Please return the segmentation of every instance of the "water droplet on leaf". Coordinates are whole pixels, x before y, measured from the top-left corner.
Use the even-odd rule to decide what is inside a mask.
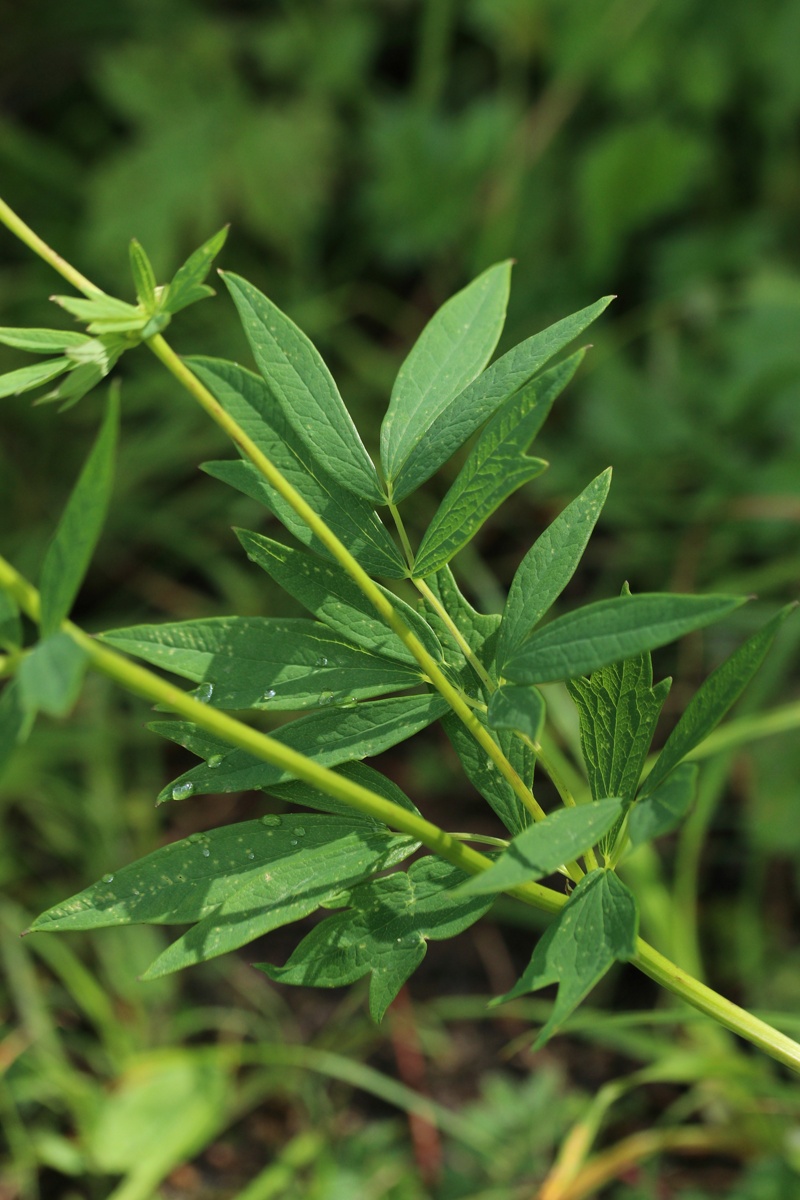
[[[270,826],[274,827],[281,824],[281,818],[278,816],[273,814],[269,814],[261,817],[261,823],[266,826]]]
[[[293,834],[298,837],[304,837],[306,832],[303,826],[298,826],[293,829]]]
[[[211,756],[207,761],[207,766],[213,769],[219,767],[222,763],[224,759],[224,754],[218,753]]]
[[[114,876],[113,874],[107,873],[102,878],[102,882],[107,884],[113,882]]]
[[[210,849],[206,846],[204,846],[202,850],[202,854],[205,858],[210,856]]]
[[[267,703],[274,699],[276,695],[275,689],[270,688],[264,692],[261,699],[263,703]]]
[[[334,698],[333,692],[329,690],[325,690],[320,694],[319,703],[322,706],[329,705],[333,702]]]
[[[195,691],[195,698],[202,703],[207,703],[212,699],[214,688],[212,683],[204,683]]]
[[[190,781],[173,786],[172,791],[172,798],[177,801],[188,798],[194,791],[194,784]]]

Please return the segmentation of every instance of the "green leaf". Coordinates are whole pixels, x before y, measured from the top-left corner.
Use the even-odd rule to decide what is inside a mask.
[[[508,594],[498,639],[497,658],[501,666],[554,603],[574,574],[605,502],[611,480],[611,468],[600,475],[574,500],[563,511],[539,537],[522,561],[516,572]]]
[[[129,245],[129,253],[130,263],[137,299],[144,310],[149,314],[155,313],[157,306],[157,287],[155,274],[149,258],[138,240],[134,238]]]
[[[190,358],[187,363],[223,406],[316,512],[324,515],[327,524],[369,573],[398,578],[408,574],[405,561],[386,528],[368,503],[342,487],[336,478],[314,457],[298,431],[295,420],[280,407],[266,382],[253,373],[221,360]],[[236,487],[268,507],[300,542],[326,558],[332,557],[326,547],[314,537],[306,523],[249,462],[205,463],[206,472]]]
[[[739,697],[762,663],[783,622],[796,605],[791,604],[786,606],[760,630],[750,638],[706,679],[690,701],[666,742],[653,768],[643,785],[641,795],[646,795],[659,786],[682,760],[713,731]]]
[[[638,912],[634,896],[613,872],[598,869],[583,878],[564,907],[537,943],[529,966],[512,990],[492,1004],[498,1004],[552,984],[559,983],[557,996],[550,1016],[534,1044],[534,1049],[539,1049],[562,1024],[616,961],[627,961],[635,954],[638,929]]]
[[[133,305],[104,294],[89,299],[69,296],[55,295],[50,298],[72,315],[83,322],[128,321],[143,321],[143,315],[140,309]]]
[[[270,785],[263,790],[291,805],[300,805],[336,815],[342,815],[350,818],[357,815],[349,805],[323,792],[302,780],[292,780],[288,782]],[[377,794],[402,808],[419,815],[418,808],[393,781],[360,761],[341,764],[333,769],[334,773]],[[376,829],[383,828],[382,824],[362,814],[360,818]]]
[[[63,512],[54,536],[45,556],[40,580],[42,632],[44,636],[54,632],[68,614],[82,582],[101,532],[111,492],[119,418],[118,394],[112,390],[101,429]]]
[[[504,325],[510,285],[511,261],[495,264],[443,305],[427,324],[399,370],[381,430],[381,458],[389,487],[433,422],[482,371],[495,349]]]
[[[43,329],[19,329],[6,327],[0,329],[0,343],[18,349],[35,353],[63,352],[67,347],[76,347],[90,340],[87,335],[73,331],[67,331]]]
[[[437,695],[427,694],[368,701],[344,709],[332,706],[281,726],[271,734],[275,740],[304,754],[322,766],[331,766],[376,755],[408,738],[441,716],[447,709],[447,703]],[[185,747],[207,761],[185,773],[162,790],[158,802],[195,795],[268,788],[293,778],[291,773],[240,750],[188,723],[175,721],[151,723],[150,728]]]
[[[196,301],[215,294],[213,288],[203,285],[213,261],[225,243],[229,227],[225,226],[195,251],[177,271],[167,290],[164,306],[168,312],[174,314]]]
[[[626,810],[633,800],[658,719],[671,682],[668,678],[652,688],[652,666],[649,654],[643,654],[595,671],[589,678],[572,680],[566,685],[578,709],[582,750],[593,798],[597,800],[610,796],[620,797]]]
[[[658,647],[722,618],[744,603],[744,598],[725,596],[693,596],[647,593],[629,597],[623,596],[593,603],[558,618],[526,639],[505,663],[503,670],[505,676],[515,682],[538,683],[563,680],[586,674],[603,666]]]
[[[59,357],[18,369],[0,376],[0,398],[13,395],[18,395],[50,381],[72,368],[73,364],[69,358]]]
[[[276,983],[323,987],[343,986],[370,974],[369,1008],[374,1021],[380,1021],[392,1000],[426,955],[427,940],[443,940],[457,935],[478,920],[491,905],[492,899],[456,899],[451,892],[466,878],[464,873],[434,857],[427,857],[412,864],[408,872],[399,872],[352,889],[347,897],[348,909],[323,921],[303,939],[282,968],[267,964],[255,964]]]
[[[213,707],[228,709],[262,708],[275,711],[294,710],[373,696],[418,685],[421,679],[420,671],[377,656],[351,643],[321,623],[305,619],[219,617],[202,620],[136,626],[103,633],[103,640],[123,651],[203,685],[196,694]]]
[[[17,673],[21,701],[26,712],[32,715],[39,711],[55,717],[64,717],[70,712],[78,697],[88,661],[86,652],[66,633],[58,632],[42,640],[23,658]]]
[[[492,666],[497,632],[500,622],[500,614],[484,614],[477,612],[462,594],[448,565],[427,579],[428,586],[446,610],[475,655],[488,670]],[[424,596],[422,607],[426,619],[439,638],[442,648],[446,650],[446,662],[451,668],[455,668],[464,683],[471,688],[475,686],[476,679],[472,668],[467,662],[460,644],[454,637],[447,623],[442,619],[434,606]]]
[[[529,826],[534,818],[523,805],[511,787],[455,714],[449,714],[443,719],[442,724],[470,781],[484,798],[510,832],[515,835]],[[496,735],[496,739],[511,764],[523,780],[530,786],[533,777],[534,761],[532,753],[513,733],[502,731]],[[480,710],[475,710],[474,715],[485,726],[487,721]]]
[[[13,679],[5,683],[0,692],[0,775],[17,746],[26,739],[36,714],[27,710],[21,695],[21,689],[18,679]]]
[[[613,297],[609,296],[522,342],[507,353],[480,375],[446,406],[411,450],[393,485],[393,502],[399,503],[423,483],[503,404],[519,389],[526,386],[541,368],[603,312]]]
[[[72,407],[103,380],[107,372],[101,365],[94,363],[86,363],[75,367],[62,380],[56,389],[38,398],[33,404],[39,405],[61,401],[61,406],[58,411],[62,412]]]
[[[607,798],[603,800],[555,811],[544,820],[533,824],[515,837],[508,847],[488,870],[471,877],[459,891],[459,895],[497,893],[527,882],[539,880],[555,872],[561,865],[574,859],[594,846],[600,838],[612,828],[622,814],[622,802],[615,798]]]
[[[295,427],[310,450],[326,463],[343,487],[371,502],[384,503],[384,497],[376,471],[328,370],[317,350],[303,332],[261,292],[237,275],[222,272],[222,277],[232,296],[259,369],[287,420],[295,423]]]
[[[673,770],[669,777],[644,798],[639,798],[629,812],[627,830],[631,843],[635,846],[654,839],[670,832],[677,827],[688,811],[694,799],[698,769],[696,764],[685,763]]]
[[[16,650],[22,645],[22,628],[18,606],[9,593],[4,590],[0,589],[0,648],[7,650]]]
[[[545,719],[545,702],[539,691],[535,687],[507,684],[497,689],[491,696],[488,708],[488,725],[494,729],[515,730],[530,738],[533,742],[538,742]]]
[[[286,591],[331,628],[347,637],[350,641],[385,658],[416,665],[416,660],[396,634],[382,622],[374,608],[351,578],[338,564],[323,562],[300,550],[289,547],[261,535],[243,530],[235,530],[250,559],[264,570]],[[378,585],[397,612],[429,652],[439,661],[442,657],[442,650],[433,631],[419,614],[397,596]]]
[[[488,423],[433,518],[415,558],[413,569],[415,575],[425,577],[443,566],[470,540],[483,523],[510,494],[542,472],[547,464],[541,460],[527,457],[525,452],[542,425],[554,401],[572,377],[583,356],[581,351],[513,394]]]
[[[87,929],[140,923],[163,924],[193,924],[191,929],[162,953],[148,969],[143,978],[152,979],[240,947],[271,930],[308,915],[342,889],[403,860],[417,846],[413,840],[353,817],[286,814],[230,825],[190,837],[160,849],[114,873],[36,918],[30,932]]]

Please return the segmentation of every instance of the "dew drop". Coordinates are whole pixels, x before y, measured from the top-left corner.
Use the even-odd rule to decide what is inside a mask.
[[[261,703],[268,703],[273,700],[276,695],[275,689],[270,688],[263,693],[261,699]]]
[[[270,826],[274,827],[281,825],[281,818],[278,816],[273,814],[269,814],[261,817],[261,823],[266,826]]]
[[[489,771],[493,771],[496,769],[495,764],[491,759],[487,757],[486,764],[486,769]]]
[[[204,836],[200,833],[191,833],[186,840],[191,844],[195,844],[200,842],[204,840]]]
[[[333,692],[329,690],[325,690],[320,695],[318,703],[322,706],[330,705],[333,702],[334,698]]]
[[[207,766],[213,769],[219,767],[222,763],[224,759],[224,754],[218,753],[211,756],[207,761]]]
[[[209,703],[213,695],[214,688],[212,683],[204,683],[195,691],[195,699],[202,703]]]
[[[177,801],[188,798],[194,791],[194,784],[188,780],[187,782],[180,784],[176,784],[172,789],[172,798]]]
[[[102,882],[107,884],[113,882],[114,876],[113,874],[107,873],[102,878]]]
[[[315,666],[319,668],[326,667],[328,664],[328,659],[324,656],[319,656],[315,662]]]
[[[210,849],[206,846],[204,846],[202,850],[202,854],[205,858],[210,856]]]
[[[340,707],[345,708],[354,708],[359,703],[356,697],[351,696],[347,698],[340,703]]]
[[[292,831],[295,836],[299,838],[305,836],[306,831],[304,827],[300,826],[296,826]]]
[[[251,850],[247,850],[246,853],[247,858],[251,861],[255,859],[255,855],[253,851]]]

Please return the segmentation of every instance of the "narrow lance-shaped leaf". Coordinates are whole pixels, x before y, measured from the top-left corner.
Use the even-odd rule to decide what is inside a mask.
[[[505,996],[493,1002],[497,1004],[552,984],[559,983],[558,993],[551,1014],[534,1044],[534,1049],[540,1048],[562,1024],[606,973],[615,961],[627,961],[635,954],[638,929],[638,912],[634,896],[613,872],[601,870],[589,873],[578,884],[567,903],[537,943],[530,963],[518,982]]]
[[[149,314],[153,313],[157,307],[156,286],[156,278],[150,260],[141,244],[134,237],[129,244],[129,253],[130,263],[137,299],[145,311]]]
[[[556,871],[561,865],[574,859],[594,846],[600,838],[610,830],[622,813],[622,802],[615,797],[559,810],[549,815],[544,821],[536,822],[514,838],[508,847],[488,870],[472,877],[459,891],[459,895],[497,893],[527,882],[539,880]]]
[[[306,916],[341,890],[402,861],[416,847],[414,841],[356,817],[287,814],[225,826],[168,845],[111,874],[84,891],[42,914],[33,922],[30,932],[88,929],[141,923],[158,924],[193,924],[191,929],[162,953],[148,969],[144,976],[149,980],[236,949],[271,930]]]
[[[709,676],[693,696],[666,742],[653,769],[642,786],[641,795],[647,795],[662,783],[674,768],[712,732],[739,697],[762,663],[784,621],[796,605],[791,603],[777,613],[765,626],[750,638]]]
[[[399,370],[381,430],[381,458],[389,486],[436,418],[484,368],[496,346],[504,325],[509,291],[511,262],[495,264],[445,303],[429,321]]]
[[[394,503],[399,503],[430,477],[515,392],[529,383],[543,366],[581,333],[609,304],[613,297],[606,297],[596,303],[558,322],[514,347],[493,364],[452,400],[434,420],[422,437],[412,448],[393,485]]]
[[[590,677],[571,680],[567,687],[578,709],[582,750],[593,797],[598,800],[610,795],[620,797],[626,809],[633,800],[659,715],[670,686],[669,678],[652,688],[652,666],[649,653],[595,670]]]
[[[469,541],[487,518],[514,491],[543,471],[547,465],[541,460],[527,457],[525,452],[546,418],[553,403],[572,377],[583,356],[580,352],[519,390],[504,404],[487,425],[433,518],[415,558],[413,572],[422,578],[441,568]]]
[[[86,651],[81,647],[65,632],[57,632],[43,639],[23,658],[17,673],[21,700],[25,710],[31,715],[41,711],[55,717],[65,717],[72,708],[78,697],[88,662]]]
[[[70,359],[65,357],[53,358],[18,369],[0,376],[0,398],[13,395],[18,395],[51,381],[66,371],[71,370],[74,365]]]
[[[74,331],[55,330],[35,328],[28,329],[3,327],[0,331],[0,343],[18,349],[34,353],[55,353],[62,352],[69,347],[76,347],[90,340],[87,335]]]
[[[295,779],[284,783],[272,784],[264,790],[288,804],[305,806],[322,812],[350,817],[354,816],[354,810],[343,801],[335,798],[302,780]],[[396,784],[378,771],[362,762],[354,761],[341,764],[332,769],[334,773],[355,784],[372,791],[402,808],[419,815],[419,809]],[[359,813],[360,819],[382,829],[382,824]]]
[[[24,705],[18,678],[6,682],[0,691],[0,775],[4,770],[7,763],[17,746],[26,739],[36,715]]]
[[[514,835],[526,828],[533,820],[532,815],[517,796],[511,786],[500,773],[460,720],[451,712],[443,719],[442,724],[455,750],[469,780],[484,798],[508,830]],[[532,752],[516,735],[504,730],[498,733],[496,739],[508,760],[525,783],[530,786],[532,780],[534,765]],[[480,710],[475,710],[475,716],[483,724],[487,723]]]
[[[144,625],[109,631],[101,637],[117,648],[201,684],[196,695],[213,707],[228,709],[262,708],[277,711],[297,709],[369,697],[419,685],[420,671],[380,657],[354,645],[319,622],[303,619],[222,617],[169,624]]]
[[[401,872],[355,887],[346,898],[348,909],[325,920],[304,938],[283,967],[255,964],[272,979],[279,983],[320,987],[340,987],[370,974],[369,1006],[373,1020],[380,1021],[393,998],[425,957],[427,941],[450,939],[474,923],[489,908],[493,899],[453,897],[452,892],[466,877],[464,873],[438,859],[429,856],[412,864],[407,873]]]
[[[55,631],[69,612],[83,580],[101,531],[111,493],[119,416],[118,394],[112,389],[101,429],[66,506],[44,560],[40,581],[42,634],[46,636]]]
[[[329,371],[315,347],[301,330],[275,305],[251,284],[234,274],[221,273],[236,305],[258,367],[289,420],[295,419],[298,432],[314,454],[327,463],[343,487],[372,502],[383,503],[384,498],[377,474]]]
[[[573,501],[562,512],[540,536],[525,556],[516,572],[509,591],[498,638],[497,659],[500,667],[554,603],[574,574],[605,502],[611,480],[611,468],[600,475]]]
[[[446,702],[436,695],[428,694],[364,702],[349,708],[326,708],[282,726],[271,734],[274,740],[302,753],[320,765],[331,766],[376,755],[406,739],[443,715],[447,708]],[[183,774],[160,793],[158,802],[185,799],[192,795],[266,788],[293,778],[291,772],[257,758],[244,750],[232,749],[229,744],[189,723],[174,721],[152,723],[150,728],[204,758],[206,762]]]
[[[520,683],[539,683],[563,680],[586,674],[603,666],[658,647],[722,618],[744,603],[744,598],[725,596],[693,596],[643,593],[629,597],[623,596],[590,604],[558,618],[526,639],[507,661],[503,670],[507,678]]]
[[[644,798],[639,798],[629,812],[627,830],[631,843],[635,846],[671,832],[678,826],[689,810],[695,794],[698,769],[696,764],[684,763],[673,770],[670,775]]]
[[[203,284],[206,278],[214,259],[223,247],[228,233],[228,226],[225,226],[194,252],[179,269],[168,286],[164,304],[167,311],[173,314],[195,302],[214,295],[214,289]]]
[[[324,468],[320,456],[309,450],[295,417],[278,404],[268,382],[236,365],[222,360],[191,358],[186,362],[223,406],[314,510],[319,514],[366,570],[374,574],[397,578],[406,575],[406,563],[387,530],[369,504],[341,486],[334,473]],[[326,558],[332,557],[326,547],[314,537],[306,523],[283,497],[265,480],[250,462],[205,463],[206,472],[236,487],[268,507],[298,540]]]
[[[397,635],[380,620],[375,609],[348,574],[337,564],[318,559],[300,550],[286,546],[262,535],[243,530],[235,530],[249,558],[263,569],[286,591],[331,628],[344,635],[352,642],[387,658],[416,665],[416,660]],[[428,651],[439,661],[442,657],[442,651],[435,634],[422,617],[402,600],[378,585],[381,591]]]

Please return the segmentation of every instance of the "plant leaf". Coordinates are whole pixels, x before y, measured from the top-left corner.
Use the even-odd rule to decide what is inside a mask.
[[[68,347],[76,347],[90,340],[87,335],[74,331],[69,331],[42,329],[21,329],[4,327],[0,329],[0,343],[18,349],[35,353],[62,353]]]
[[[70,359],[65,357],[59,357],[30,365],[13,371],[0,376],[0,398],[13,395],[18,395],[48,382],[67,371],[71,370],[74,365]]]
[[[520,801],[512,789],[462,723],[454,714],[448,714],[441,722],[471,783],[478,790],[512,835],[516,835],[531,824],[533,817]],[[496,735],[496,739],[511,764],[524,781],[530,785],[533,776],[534,762],[532,752],[512,733],[501,731]],[[482,724],[487,723],[479,709],[473,713]]]
[[[100,431],[67,503],[45,557],[40,579],[42,632],[45,637],[56,630],[68,614],[78,592],[100,535],[111,493],[119,419],[118,393],[112,389]]]
[[[415,658],[395,633],[383,623],[374,608],[351,578],[338,564],[323,562],[300,550],[286,546],[262,535],[242,530],[235,530],[249,558],[263,569],[285,590],[328,626],[347,637],[350,641],[383,657],[417,666]],[[442,650],[433,631],[419,614],[397,596],[378,585],[402,618],[429,652],[438,660],[442,660]]]
[[[695,795],[698,767],[692,763],[684,763],[674,769],[666,779],[644,798],[639,798],[629,812],[627,830],[631,843],[635,846],[654,839],[670,832],[678,826],[690,808]]]
[[[33,922],[30,932],[85,929],[141,923],[160,924],[192,924],[192,928],[163,952],[145,972],[144,978],[152,979],[233,950],[278,927],[306,916],[342,889],[404,860],[417,844],[410,838],[377,828],[354,817],[287,814],[225,826],[163,847],[42,914]]]
[[[546,713],[545,701],[536,687],[506,684],[495,691],[491,696],[488,708],[488,725],[494,729],[516,730],[538,743]]]
[[[187,364],[266,455],[317,513],[324,515],[327,524],[368,571],[389,577],[403,577],[408,572],[404,560],[388,531],[369,504],[341,486],[310,452],[293,421],[278,404],[268,384],[258,376],[224,360],[189,358]],[[229,483],[267,506],[300,541],[326,558],[332,557],[326,547],[313,536],[306,523],[250,463],[205,464],[206,472]]]
[[[569,679],[662,645],[722,618],[744,603],[744,598],[725,596],[699,596],[644,593],[596,602],[557,618],[542,629],[534,631],[513,653],[503,667],[504,675],[513,681],[523,683],[539,683]]]
[[[17,746],[25,740],[33,723],[35,712],[27,711],[21,695],[21,689],[18,679],[13,679],[5,683],[0,692],[0,775],[3,771],[7,763]]]
[[[375,469],[326,365],[309,339],[285,314],[257,289],[238,275],[221,273],[235,303],[257,364],[277,402],[311,451],[323,461],[329,463],[332,472],[343,487],[369,501],[380,504],[385,500]]]
[[[229,227],[225,226],[195,251],[178,270],[168,286],[164,307],[170,313],[174,314],[196,301],[215,294],[213,288],[205,286],[204,283],[213,261],[224,245]]]
[[[302,780],[292,780],[284,783],[268,785],[264,790],[288,804],[300,805],[336,815],[351,817],[355,815],[352,807],[320,790]],[[333,769],[334,773],[377,794],[404,809],[419,814],[418,808],[392,780],[362,762],[355,761],[341,764]],[[375,828],[385,828],[381,823],[361,814],[361,819]]]
[[[632,803],[660,713],[671,683],[668,678],[652,688],[652,666],[649,654],[645,653],[595,671],[590,677],[571,680],[566,685],[578,709],[582,750],[593,798],[597,800],[610,796],[620,797],[625,810]]]
[[[78,697],[88,661],[86,653],[66,632],[57,632],[39,642],[21,661],[17,674],[20,698],[26,712],[31,715],[41,711],[54,717],[64,717],[69,713]]]
[[[572,377],[583,356],[582,351],[513,394],[488,423],[433,518],[416,556],[413,568],[414,575],[424,577],[439,569],[470,540],[486,519],[515,490],[542,472],[547,464],[540,460],[527,457],[525,452],[543,423],[554,401]]]
[[[129,252],[130,264],[136,293],[139,303],[146,313],[151,314],[156,311],[157,305],[156,277],[150,260],[141,244],[134,237],[129,244]]]
[[[493,901],[480,898],[456,899],[451,893],[466,877],[463,872],[436,858],[427,857],[412,864],[408,872],[401,872],[355,887],[347,897],[348,909],[323,921],[303,939],[282,968],[267,964],[255,964],[272,979],[279,983],[323,987],[343,986],[370,974],[370,1013],[375,1021],[380,1021],[392,1000],[425,956],[427,940],[443,940],[461,933],[487,911]]]
[[[641,795],[647,795],[662,783],[676,766],[706,737],[712,732],[739,697],[762,663],[783,622],[796,605],[791,603],[781,610],[712,673],[693,696],[666,742],[652,770],[643,784]]]
[[[119,649],[203,685],[197,694],[213,707],[228,709],[263,708],[276,711],[300,709],[330,703],[364,698],[419,685],[421,672],[377,656],[347,641],[320,622],[302,619],[220,617],[169,624],[144,625],[109,631],[101,638]]]
[[[108,321],[143,321],[144,315],[138,307],[105,294],[99,294],[92,298],[85,298],[59,295],[55,295],[50,298],[62,308],[83,322]]]
[[[500,614],[483,614],[475,610],[461,592],[449,566],[445,566],[427,579],[427,585],[446,610],[475,655],[486,668],[490,669],[493,663],[497,631],[500,623]],[[460,644],[454,637],[448,625],[427,598],[423,597],[422,609],[428,622],[439,638],[442,648],[446,649],[447,663],[468,687],[474,688],[476,679],[472,668],[467,662]]]
[[[611,468],[600,475],[573,501],[562,512],[540,536],[525,556],[516,572],[508,594],[498,638],[497,658],[500,667],[554,603],[574,574],[605,502],[611,480]]]
[[[527,882],[539,880],[555,872],[561,865],[574,859],[594,846],[600,838],[612,828],[622,814],[622,802],[615,797],[558,810],[519,833],[488,870],[471,877],[459,890],[460,895],[474,895],[500,892]]]
[[[433,421],[422,437],[411,449],[393,484],[393,501],[398,504],[429,478],[503,404],[518,390],[528,384],[541,368],[603,312],[613,297],[609,296],[536,334],[513,348],[493,364],[449,403]]]
[[[586,875],[577,886],[567,903],[537,943],[530,964],[516,985],[503,997],[491,1002],[498,1004],[551,984],[559,983],[557,996],[550,1016],[534,1044],[534,1049],[541,1048],[616,961],[627,961],[635,954],[638,929],[638,913],[634,895],[612,871],[598,870]]]
[[[369,701],[344,709],[332,706],[281,726],[270,735],[277,741],[299,751],[321,765],[330,766],[376,755],[406,739],[444,714],[448,704],[437,695],[428,694]],[[240,750],[186,722],[154,722],[148,727],[208,760],[185,773],[162,790],[158,802],[195,795],[266,788],[293,778],[291,773]]]
[[[493,265],[444,304],[428,322],[399,370],[381,430],[381,459],[389,486],[433,422],[482,371],[495,349],[504,325],[510,285],[511,261]]]

